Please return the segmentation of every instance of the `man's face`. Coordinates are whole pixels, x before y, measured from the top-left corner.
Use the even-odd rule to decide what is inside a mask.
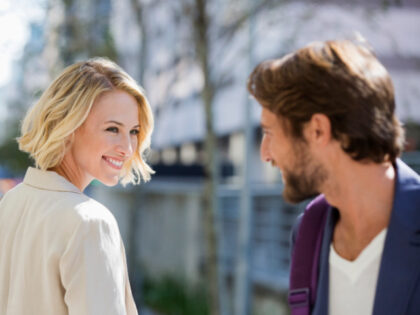
[[[261,124],[263,131],[263,137],[260,150],[261,159],[266,162],[270,162],[281,170],[284,187],[283,196],[288,202],[296,203],[319,194],[319,187],[327,177],[327,173],[323,165],[312,156],[307,143],[302,139],[296,139],[285,134],[281,121],[274,113],[263,107],[261,118]]]

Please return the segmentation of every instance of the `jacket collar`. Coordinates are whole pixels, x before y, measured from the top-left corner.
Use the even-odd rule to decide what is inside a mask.
[[[417,174],[401,161],[397,161],[396,169],[397,173],[393,209],[384,248],[377,285],[373,314],[406,314],[412,294],[412,292],[420,276],[420,270],[419,266],[420,258],[420,178]]]
[[[40,189],[45,190],[66,192],[70,192],[82,194],[80,190],[66,179],[53,171],[44,171],[33,167],[29,167],[26,172],[23,182],[24,184]]]
[[[406,314],[407,309],[416,283],[420,277],[420,270],[419,266],[420,258],[420,177],[401,160],[397,160],[395,167],[396,171],[396,176],[393,208],[384,247],[377,284],[373,315],[388,314]],[[312,315],[321,315],[328,314],[329,294],[329,251],[334,228],[338,215],[337,210],[330,208],[323,238],[320,261],[319,280],[317,292],[318,297]]]

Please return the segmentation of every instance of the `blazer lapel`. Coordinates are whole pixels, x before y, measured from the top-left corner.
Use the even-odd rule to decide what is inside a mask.
[[[413,176],[412,172],[406,165],[399,161],[397,164],[397,177],[393,209],[385,243],[377,285],[377,289],[375,298],[373,315],[394,314],[406,314],[412,292],[420,278],[420,186],[417,178]]]
[[[328,314],[329,304],[329,258],[330,246],[332,238],[334,227],[336,222],[338,218],[338,213],[336,209],[330,207],[325,228],[323,238],[320,257],[319,270],[319,274],[317,290],[317,297],[316,301],[312,315],[323,315]]]

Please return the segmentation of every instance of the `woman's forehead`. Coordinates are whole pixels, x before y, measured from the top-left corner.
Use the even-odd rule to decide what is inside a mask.
[[[119,90],[113,90],[102,94],[96,99],[92,107],[88,117],[89,120],[110,121],[117,121],[125,125],[134,125],[138,124],[138,116],[139,108],[137,101],[133,96],[126,92]]]

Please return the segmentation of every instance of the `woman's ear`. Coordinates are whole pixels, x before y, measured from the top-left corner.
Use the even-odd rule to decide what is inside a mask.
[[[66,151],[70,148],[74,141],[75,131],[71,133],[65,140],[65,147]]]

